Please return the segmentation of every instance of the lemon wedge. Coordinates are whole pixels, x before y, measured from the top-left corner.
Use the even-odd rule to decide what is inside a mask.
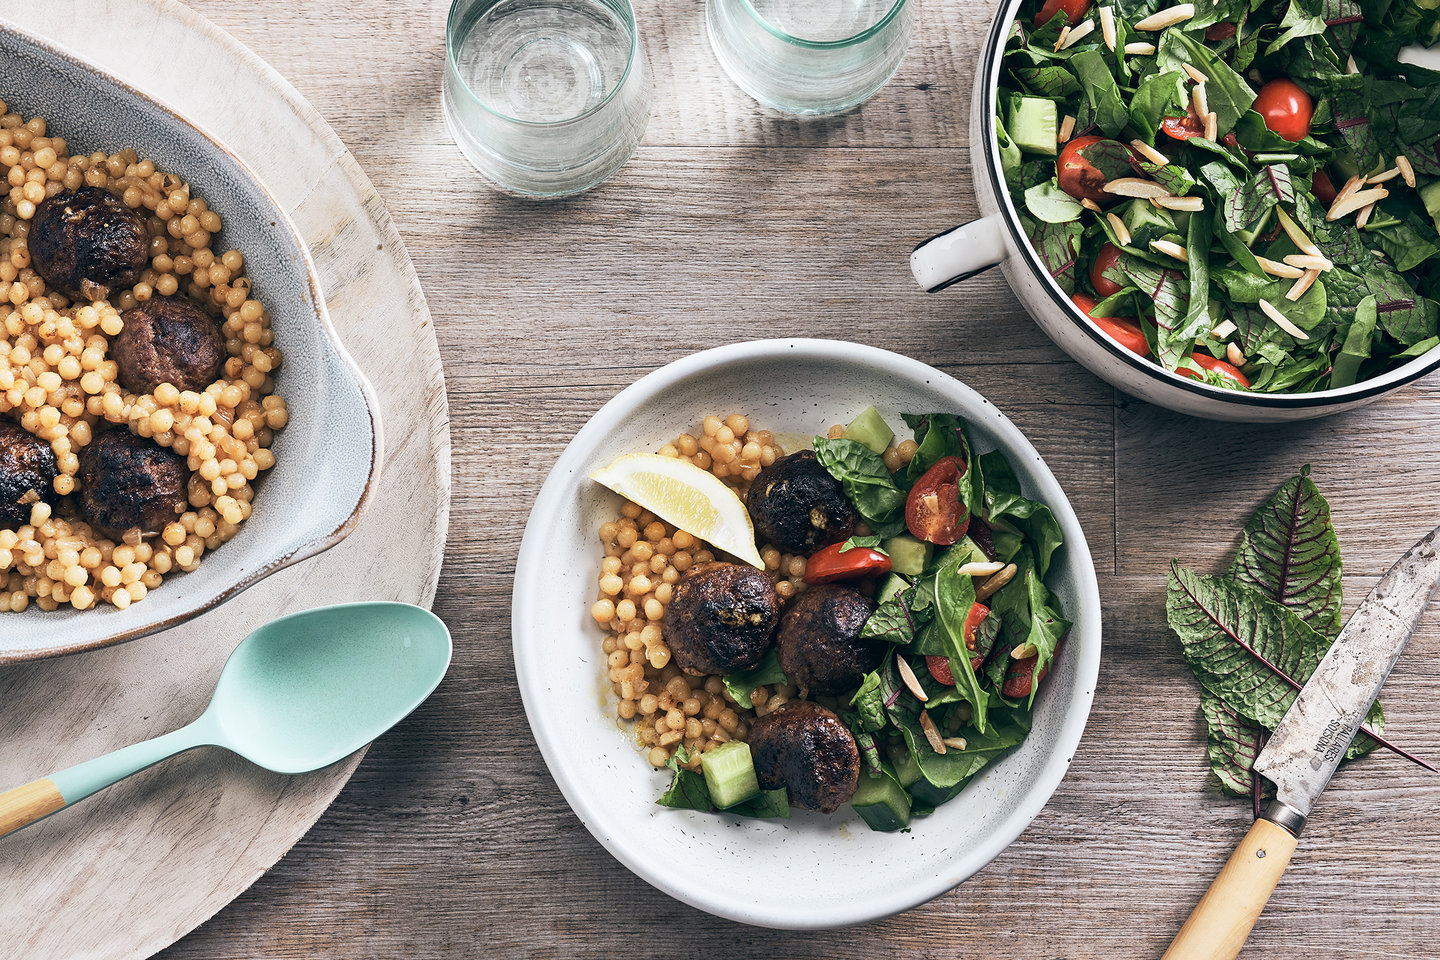
[[[735,492],[714,475],[686,460],[646,453],[626,454],[590,475],[591,479],[618,493],[676,527],[760,569],[765,568],[756,546],[753,524],[746,508]]]

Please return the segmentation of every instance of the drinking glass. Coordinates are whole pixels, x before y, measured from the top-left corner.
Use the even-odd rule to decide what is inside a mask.
[[[443,87],[443,106],[447,125],[465,157],[502,192],[529,197],[557,197],[581,192],[604,181],[633,155],[648,123],[651,99],[650,73],[639,39],[633,10],[627,0],[454,0],[447,23],[447,66]]]
[[[711,45],[721,65],[736,84],[762,104],[787,114],[817,116],[843,112],[867,100],[892,77],[904,55],[913,31],[913,14],[908,0],[706,0],[706,19]]]

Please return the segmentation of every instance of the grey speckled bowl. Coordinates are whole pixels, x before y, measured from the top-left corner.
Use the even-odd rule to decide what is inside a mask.
[[[132,639],[170,627],[220,603],[276,571],[318,553],[341,541],[357,522],[376,484],[381,462],[381,430],[373,391],[339,342],[327,315],[312,261],[294,225],[253,173],[216,139],[155,100],[6,21],[0,19],[0,96],[13,111],[46,117],[51,134],[64,137],[73,151],[132,147],[159,167],[185,178],[225,220],[218,243],[242,251],[257,295],[272,313],[276,342],[286,357],[276,376],[278,392],[288,400],[292,417],[273,445],[278,464],[257,482],[254,513],[234,539],[207,556],[195,573],[171,575],[142,601],[122,611],[107,606],[88,611],[0,613],[0,663],[72,653]]]

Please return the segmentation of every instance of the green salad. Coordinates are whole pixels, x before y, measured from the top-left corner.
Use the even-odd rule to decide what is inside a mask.
[[[847,727],[860,757],[860,775],[850,805],[875,830],[897,830],[956,796],[972,776],[1028,735],[1036,693],[1070,625],[1045,580],[1064,537],[1050,507],[1024,497],[1018,477],[1002,452],[974,454],[963,421],[949,414],[903,415],[913,434],[913,455],[896,470],[887,465],[894,431],[869,407],[839,437],[814,437],[814,455],[872,533],[818,549],[809,559],[805,581],[825,584],[849,579],[872,597],[857,637],[873,657],[837,696],[815,698]],[[750,746],[736,741],[702,755],[702,771],[686,769],[687,756],[678,753],[669,764],[675,775],[661,805],[755,817],[788,817],[791,803],[784,788],[762,790],[752,767]],[[723,679],[735,702],[748,709],[750,692],[761,685],[790,683],[773,648],[756,668]]]
[[[1399,61],[1403,47],[1440,38],[1440,11],[1433,0],[1222,0],[1174,4],[1159,0],[1038,0],[1023,5],[1005,46],[996,118],[1004,178],[1035,252],[1063,290],[1119,345],[1179,374],[1235,390],[1290,394],[1348,386],[1381,374],[1440,345],[1440,73]]]

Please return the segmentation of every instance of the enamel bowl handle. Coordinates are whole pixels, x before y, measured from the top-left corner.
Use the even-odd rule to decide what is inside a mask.
[[[1002,237],[1000,216],[992,215],[953,228],[924,241],[915,248],[910,257],[912,272],[916,280],[926,292],[933,293],[973,276],[996,265],[1006,258],[1008,253]]]

